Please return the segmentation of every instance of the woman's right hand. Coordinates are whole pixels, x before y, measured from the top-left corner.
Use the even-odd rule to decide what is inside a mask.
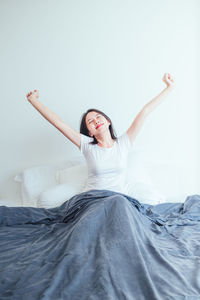
[[[39,97],[39,91],[38,90],[34,90],[34,92],[30,91],[32,92],[27,93],[26,98],[27,96],[28,101],[33,101],[38,99]]]

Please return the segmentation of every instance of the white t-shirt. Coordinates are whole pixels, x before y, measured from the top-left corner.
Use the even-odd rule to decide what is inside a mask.
[[[81,134],[81,148],[80,150],[86,159],[88,171],[88,176],[86,184],[84,187],[83,192],[94,189],[104,189],[118,192],[126,194],[128,193],[127,185],[125,181],[126,177],[127,157],[132,148],[132,145],[126,131],[119,138],[115,141],[113,146],[109,148],[103,148],[96,144],[88,144],[94,139],[83,134]]]

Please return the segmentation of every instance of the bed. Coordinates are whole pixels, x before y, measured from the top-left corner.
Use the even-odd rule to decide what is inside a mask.
[[[0,234],[1,244],[0,267],[0,299],[23,299],[96,300],[112,300],[180,299],[196,300],[200,298],[200,194],[188,195],[183,201],[167,202],[158,191],[148,191],[151,199],[137,190],[138,197],[107,190],[93,190],[81,193],[81,188],[85,181],[79,177],[76,188],[72,186],[73,173],[71,168],[79,169],[79,174],[83,174],[85,169],[83,165],[71,163],[67,168],[55,173],[50,171],[49,166],[43,166],[43,177],[53,176],[43,183],[45,188],[42,192],[42,167],[24,171],[16,176],[16,180],[21,181],[23,201],[21,206],[15,207],[4,205],[0,205]],[[65,179],[69,176],[67,185],[61,181]],[[30,177],[37,174],[35,181]],[[59,188],[63,193],[55,193]],[[58,185],[52,187],[57,180]],[[66,194],[70,187],[70,193]],[[56,194],[59,199],[55,200]],[[39,187],[37,181],[41,182]],[[66,189],[64,193],[64,184]]]

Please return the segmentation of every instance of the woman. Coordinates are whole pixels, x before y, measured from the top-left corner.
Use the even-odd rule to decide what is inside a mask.
[[[188,196],[184,203],[163,203],[154,206],[140,202],[132,197],[112,191],[100,189],[78,194],[65,201],[62,205],[50,209],[30,207],[10,207],[0,206],[0,222],[1,226],[0,235],[1,244],[0,267],[0,291],[1,299],[27,299],[94,300],[126,300],[199,299],[200,291],[200,270],[199,266],[200,256],[200,243],[199,239],[200,225],[200,195]],[[38,101],[38,91],[28,93],[27,97],[31,104],[51,123],[76,145],[86,157],[89,169],[88,188],[95,187],[111,188],[117,191],[124,188],[122,183],[123,169],[127,154],[146,117],[163,99],[175,84],[170,74],[165,74],[163,80],[167,86],[163,91],[143,108],[127,131],[117,139],[114,134],[111,121],[104,113],[94,109],[87,111],[82,117],[80,133],[74,130],[46,107]]]
[[[85,157],[88,168],[88,179],[83,191],[86,191],[94,189],[105,189],[123,193],[128,193],[128,188],[125,182],[125,172],[127,161],[127,156],[133,144],[133,142],[140,130],[148,114],[158,105],[162,102],[164,98],[174,86],[174,81],[171,75],[166,72],[163,77],[163,80],[167,87],[155,98],[144,106],[126,132],[118,138],[115,136],[111,120],[106,114],[99,110],[95,109],[89,109],[82,117],[80,129],[80,133],[77,132],[41,103],[38,100],[39,95],[37,90],[28,93],[27,98],[32,105],[52,124],[59,130],[72,142],[77,146]]]

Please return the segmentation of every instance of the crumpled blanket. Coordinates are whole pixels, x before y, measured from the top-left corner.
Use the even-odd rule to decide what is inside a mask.
[[[50,209],[27,207],[12,207],[0,206],[0,299],[29,300],[124,300],[194,300],[200,300],[200,195],[193,195],[186,198],[184,203],[166,203],[155,205],[144,204],[127,195],[107,190],[92,190],[75,195],[60,206]]]

